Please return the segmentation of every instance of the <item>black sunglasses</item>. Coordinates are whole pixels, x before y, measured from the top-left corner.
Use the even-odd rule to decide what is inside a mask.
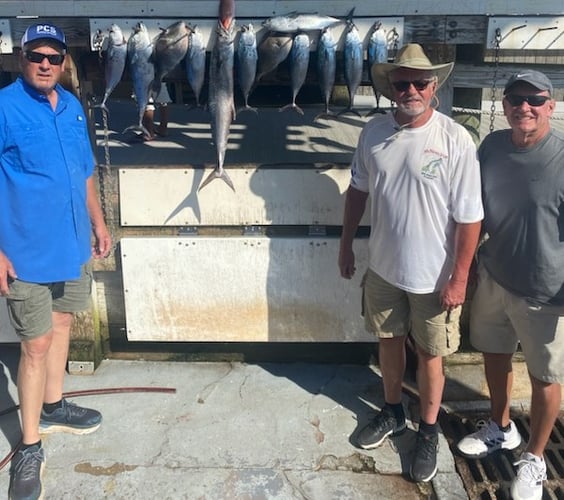
[[[60,65],[63,63],[65,56],[64,54],[44,54],[39,52],[31,51],[25,51],[25,58],[29,61],[33,63],[41,63],[46,57],[51,65]]]
[[[523,95],[509,94],[504,97],[508,101],[511,106],[515,107],[522,106],[523,102],[527,102],[530,106],[535,107],[539,107],[545,104],[545,103],[552,98],[548,96],[536,95]]]
[[[425,90],[428,86],[434,80],[418,80],[416,81],[399,81],[391,82],[396,91],[401,92],[406,92],[412,84],[416,90],[419,91]]]

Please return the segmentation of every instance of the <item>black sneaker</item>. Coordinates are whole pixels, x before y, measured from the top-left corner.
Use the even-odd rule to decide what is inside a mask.
[[[45,458],[43,449],[39,444],[23,450],[19,449],[12,460],[11,483],[10,481],[9,496],[10,500],[36,500],[42,497],[42,489],[41,478],[45,462]]]
[[[65,432],[82,435],[91,433],[98,429],[102,420],[102,415],[97,411],[92,409],[80,407],[68,402],[63,398],[61,407],[49,414],[45,413],[42,409],[40,420],[39,431],[42,434],[46,434],[58,432]]]
[[[410,474],[413,480],[417,482],[426,482],[431,480],[435,475],[437,471],[437,461],[438,439],[438,434],[432,434],[429,435],[418,432],[416,442],[414,454],[410,471]]]
[[[373,449],[380,445],[387,436],[401,434],[406,428],[405,418],[400,424],[396,419],[392,411],[385,406],[374,418],[371,422],[360,431],[357,440],[358,445],[364,449]]]

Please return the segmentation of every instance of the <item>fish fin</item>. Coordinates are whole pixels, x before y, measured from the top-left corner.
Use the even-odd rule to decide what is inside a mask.
[[[202,190],[202,189],[216,178],[221,178],[235,193],[235,189],[233,184],[225,169],[223,169],[220,175],[217,169],[214,169],[202,183],[198,189],[198,192]]]
[[[353,17],[354,13],[356,7],[353,7],[349,12],[346,17],[346,21],[348,22],[352,22]]]

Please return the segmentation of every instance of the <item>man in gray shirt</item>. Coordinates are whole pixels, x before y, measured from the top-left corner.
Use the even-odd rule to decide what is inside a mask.
[[[484,353],[485,371],[491,398],[491,418],[488,423],[459,442],[458,449],[465,457],[480,458],[499,449],[515,449],[521,442],[521,437],[510,417],[510,399],[512,384],[512,357],[519,343],[524,354],[532,386],[530,439],[517,464],[518,472],[511,486],[512,499],[541,499],[546,472],[543,453],[560,409],[561,397],[561,384],[564,380],[564,214],[564,137],[551,129],[550,120],[555,108],[552,83],[542,72],[527,70],[511,76],[505,87],[503,102],[504,112],[511,128],[495,132],[486,137],[479,149],[481,167],[485,216],[483,229],[487,237],[479,252],[478,286],[472,304],[470,335],[473,346]]]

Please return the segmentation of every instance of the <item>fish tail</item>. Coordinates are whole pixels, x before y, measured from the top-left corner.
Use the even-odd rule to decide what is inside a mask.
[[[97,108],[102,109],[105,113],[109,114],[109,110],[104,102],[100,103],[91,105],[91,108]]]
[[[279,112],[281,112],[285,111],[289,109],[293,109],[301,115],[304,115],[304,113],[302,109],[296,104],[293,102],[287,105],[286,105],[279,109]]]
[[[235,189],[232,181],[228,175],[225,169],[221,169],[221,172],[218,168],[214,169],[202,183],[198,189],[198,193],[200,191],[207,185],[217,178],[221,178],[235,193]]]
[[[316,121],[319,119],[326,118],[324,119],[329,119],[337,115],[333,112],[328,109],[321,113],[320,113],[314,117],[314,121]]]

